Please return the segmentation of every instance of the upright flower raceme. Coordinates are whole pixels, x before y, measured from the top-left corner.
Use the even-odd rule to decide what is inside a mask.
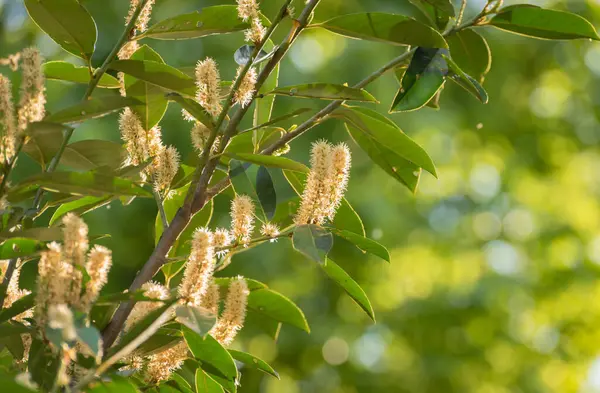
[[[311,152],[311,169],[307,179],[300,206],[295,218],[296,225],[311,224],[322,225],[326,219],[333,220],[347,186],[350,166],[350,153],[345,143],[334,146],[325,141],[314,142]]]
[[[208,288],[214,272],[215,264],[214,252],[213,235],[208,229],[202,228],[198,228],[193,235],[191,251],[185,269],[183,278],[178,290],[181,298],[185,300],[188,304],[201,307],[202,299]]]
[[[254,0],[237,0],[238,8],[238,15],[244,22],[250,21],[251,26],[245,33],[245,37],[247,41],[255,43],[261,42],[264,36],[266,30],[262,24],[260,17],[258,3]]]
[[[11,160],[15,153],[16,143],[17,129],[14,114],[14,107],[12,98],[11,85],[10,80],[4,76],[0,74],[0,155],[0,162],[7,162]]]
[[[125,108],[119,119],[119,126],[122,138],[126,143],[126,149],[128,153],[127,165],[139,165],[147,159],[149,155],[148,133],[143,128],[141,122],[135,113],[129,108]]]
[[[251,198],[246,195],[236,195],[232,202],[230,214],[231,216],[231,227],[232,237],[243,244],[249,243],[254,226],[254,205]]]
[[[143,301],[136,303],[125,323],[123,331],[127,332],[136,324],[153,311],[161,307],[164,303],[160,302]],[[151,299],[164,300],[168,299],[169,295],[169,290],[164,286],[155,282],[150,281],[142,285],[141,289],[142,289],[145,296]]]
[[[26,48],[22,53],[21,59],[22,77],[18,114],[18,129],[20,132],[24,131],[29,123],[42,120],[45,114],[45,105],[46,101],[44,84],[45,80],[41,67],[42,63],[42,58],[39,52],[36,48]]]
[[[64,305],[81,311],[88,312],[106,282],[108,271],[111,265],[111,254],[109,250],[101,246],[95,246],[86,257],[88,247],[87,226],[83,221],[72,213],[68,213],[63,219],[64,228],[63,230],[64,244],[63,248],[56,242],[48,243],[47,250],[42,253],[38,266],[38,273],[35,315],[39,326],[43,326],[49,319],[49,310],[53,307],[64,304]],[[82,269],[86,269],[89,279],[83,286]]]
[[[216,325],[211,329],[210,333],[217,341],[223,345],[228,345],[232,343],[239,330],[243,327],[246,315],[247,301],[249,293],[247,283],[243,277],[239,276],[231,281],[225,302],[224,310],[222,314],[218,319]]]
[[[232,238],[230,232],[223,228],[217,228],[214,233],[213,237],[214,247],[217,249],[229,246],[232,242]],[[216,255],[221,257],[228,253],[226,250],[217,250]]]
[[[208,113],[215,117],[219,115],[222,109],[221,101],[220,76],[216,62],[211,58],[207,58],[204,60],[198,62],[195,71],[197,90],[196,99],[204,108]]]
[[[257,74],[255,68],[250,68],[244,77],[238,89],[234,93],[234,102],[239,104],[244,107],[251,103],[253,95],[254,95],[257,78]],[[237,71],[236,78],[237,79],[244,67],[240,66]]]
[[[156,190],[163,190],[168,189],[179,168],[179,163],[180,159],[179,154],[173,146],[170,146],[162,149],[155,158],[154,186]]]
[[[149,0],[145,5],[138,17],[136,22],[135,29],[138,33],[142,33],[147,29],[148,23],[151,17],[152,8],[155,0]],[[130,40],[122,46],[118,53],[118,58],[122,60],[129,59],[139,47],[138,40]],[[141,0],[131,0],[129,12],[126,18],[125,23],[126,25],[130,22],[133,15]],[[123,85],[123,74],[119,73],[118,75],[122,85]],[[123,87],[121,89],[121,95],[126,95]]]
[[[192,143],[197,152],[201,154],[202,153],[211,133],[210,129],[203,124],[199,122],[195,122],[190,134]],[[217,137],[214,142],[212,148],[213,152],[217,151],[219,144],[220,139],[221,138]]]
[[[276,238],[280,235],[280,231],[279,227],[275,224],[271,223],[265,223],[261,228],[261,234],[264,236],[271,238],[271,242],[277,241],[276,240]]]
[[[186,342],[183,341],[170,348],[148,357],[148,367],[146,372],[150,382],[155,383],[168,379],[174,371],[180,368],[188,355],[188,350]]]

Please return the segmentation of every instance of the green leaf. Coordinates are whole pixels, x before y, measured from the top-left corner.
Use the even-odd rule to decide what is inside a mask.
[[[57,80],[66,81],[84,84],[89,84],[90,80],[91,80],[89,68],[84,66],[77,66],[71,63],[62,61],[52,61],[42,64],[42,70],[47,80]],[[119,81],[114,77],[105,73],[103,74],[98,83],[97,87],[102,88],[107,88],[112,89],[121,87]]]
[[[126,97],[114,96],[115,97],[92,98],[80,103],[47,116],[44,120],[45,122],[64,123],[77,123],[89,119],[101,117],[125,107],[140,104],[138,100]]]
[[[29,137],[23,147],[24,152],[41,165],[42,169],[46,170],[46,166],[58,152],[63,140],[63,131],[72,128],[63,124],[46,122],[35,122],[28,125],[26,132]]]
[[[245,30],[249,28],[249,24],[242,21],[238,16],[237,7],[232,5],[222,5],[218,6],[206,7],[198,11],[173,17],[160,22],[148,28],[149,29],[137,38],[150,38],[167,40],[186,39],[197,38],[217,34],[222,34]]]
[[[212,377],[202,370],[202,368],[197,368],[195,376],[195,383],[196,393],[223,393],[224,391],[220,384],[215,381]]]
[[[29,327],[19,323],[10,322],[8,323],[4,323],[0,324],[0,337],[4,338],[7,337],[18,335],[31,332],[33,330]],[[15,340],[21,340],[19,338]]]
[[[433,162],[426,152],[415,142],[410,138],[393,122],[377,112],[366,108],[358,107],[343,107],[338,109],[334,115],[341,117],[350,124],[358,129],[374,140],[381,144],[401,157],[426,170],[437,177],[435,166]]]
[[[113,374],[108,381],[105,378],[99,379],[91,384],[92,387],[85,390],[86,393],[139,393],[135,386],[126,378],[118,376]]]
[[[91,326],[87,327],[79,327],[76,329],[79,342],[84,345],[93,353],[95,358],[101,356],[102,350],[102,341],[100,333],[95,327]]]
[[[363,13],[351,14],[339,16],[315,26],[324,28],[338,34],[352,38],[380,42],[397,45],[401,45],[420,46],[434,48],[447,48],[447,45],[442,35],[430,27],[407,16],[375,12],[373,13]]]
[[[334,263],[331,259],[327,258],[326,262],[320,265],[324,272],[346,292],[367,314],[375,322],[375,315],[371,304],[367,296],[364,291],[341,267]]]
[[[168,105],[168,101],[162,88],[142,80],[139,80],[125,73],[124,78],[124,84],[127,96],[138,100],[143,104],[131,106],[131,109],[138,115],[145,130],[149,130],[157,124],[163,117]],[[143,45],[131,55],[130,60],[148,60],[164,64],[162,57],[155,51],[146,45]]]
[[[388,262],[391,262],[389,253],[387,249],[383,246],[377,242],[373,240],[368,238],[346,230],[342,230],[334,228],[330,228],[332,232],[336,235],[341,237],[347,240],[362,250],[369,253],[377,256],[383,259]]]
[[[409,161],[403,158],[356,127],[349,123],[346,123],[347,130],[354,141],[365,151],[372,161],[380,167],[391,176],[403,184],[414,193],[416,192],[421,174],[421,168]]]
[[[273,180],[269,172],[264,166],[259,166],[256,177],[256,192],[262,208],[268,220],[273,220],[277,206],[277,196]]]
[[[4,375],[0,375],[0,385],[5,392],[16,393],[33,393],[37,391],[31,390],[16,382],[14,378]]]
[[[203,336],[198,334],[187,327],[182,328],[184,337],[190,350],[196,359],[202,362],[210,365],[224,378],[231,381],[235,381],[239,375],[233,359],[227,350],[216,341],[212,336],[208,335]]]
[[[249,290],[253,291],[261,289],[266,289],[267,287],[265,284],[256,280],[245,278],[243,279],[245,280]],[[227,277],[215,277],[214,279],[215,283],[221,287],[228,287],[230,284],[235,278]]]
[[[492,61],[491,51],[484,37],[472,29],[465,29],[448,36],[447,40],[452,58],[466,73],[471,75],[481,83],[491,67]]]
[[[443,56],[450,68],[452,72],[449,79],[460,86],[482,102],[485,105],[488,101],[488,95],[484,88],[473,78],[460,69],[460,67],[450,58],[446,56]]]
[[[402,79],[400,88],[395,98],[391,107],[390,112],[395,112],[410,111],[419,109],[426,105],[431,99],[442,87],[444,83],[444,78],[448,71],[448,66],[442,55],[448,53],[446,49],[424,48],[419,47],[415,52],[412,58],[409,66]]]
[[[44,249],[44,244],[38,240],[25,238],[11,238],[0,243],[0,260],[10,259],[34,254]]]
[[[257,369],[277,378],[280,379],[279,374],[267,363],[261,359],[252,355],[248,353],[230,349],[229,352],[234,359],[244,363],[247,367]]]
[[[286,169],[292,171],[304,173],[308,173],[309,169],[303,164],[285,157],[254,154],[242,153],[225,153],[225,155],[237,160],[267,167]]]
[[[356,233],[364,235],[365,233],[364,227],[362,221],[354,209],[344,197],[338,209],[333,221],[333,225],[337,228],[342,229],[346,229]],[[299,196],[302,195],[306,181],[306,175],[300,173],[283,170],[283,173],[290,185]]]
[[[59,219],[69,212],[74,212],[77,216],[81,216],[86,213],[108,204],[115,198],[112,196],[104,196],[98,197],[92,196],[88,196],[76,200],[59,205],[53,214],[48,225],[52,225]]]
[[[253,132],[244,132],[233,137],[231,141],[226,148],[225,153],[252,153],[256,154],[264,148],[278,140],[282,136],[285,131],[284,129],[277,127],[265,127],[267,128],[262,128]]]
[[[170,379],[172,380],[165,382],[172,385],[170,386],[174,386],[176,385],[179,391],[183,393],[194,393],[196,392],[192,390],[192,387],[183,377],[176,373],[172,373]]]
[[[246,195],[252,199],[255,205],[256,211],[258,213],[261,220],[266,221],[267,219],[267,215],[261,202],[258,195],[255,183],[251,179],[249,175],[247,165],[245,165],[236,160],[231,160],[229,164],[229,173],[232,186],[236,194],[241,195]]]
[[[276,122],[270,122],[273,108],[275,100],[275,96],[265,95],[265,93],[275,89],[277,87],[278,83],[280,64],[278,63],[260,88],[258,96],[255,100],[255,106],[253,120],[253,126],[273,124]],[[268,43],[272,45],[269,40]]]
[[[214,129],[214,123],[210,114],[199,104],[195,100],[188,98],[186,98],[176,93],[169,93],[165,96],[171,101],[176,102],[192,116],[197,120],[206,126],[210,129]]]
[[[31,185],[35,185],[48,191],[65,193],[75,195],[105,196],[107,194],[126,196],[152,197],[151,193],[140,186],[128,180],[120,178],[92,172],[79,173],[77,172],[54,172],[35,175],[24,180],[14,187],[11,192],[17,193],[22,190]]]
[[[377,102],[377,100],[369,93],[365,90],[337,84],[323,83],[310,83],[312,84],[307,84],[279,87],[265,94],[285,95],[290,97],[313,98],[332,100],[348,100],[370,102]]]
[[[450,0],[420,0],[430,5],[447,16],[454,17],[455,13],[454,8]]]
[[[60,362],[57,357],[53,353],[50,346],[43,341],[37,338],[33,338],[29,354],[28,366],[28,370],[31,375],[33,381],[39,385],[45,391],[50,391],[58,373],[58,369]]]
[[[177,69],[166,64],[161,63],[149,60],[115,60],[110,64],[109,68],[126,74],[154,85],[159,86],[168,90],[174,91],[189,97],[194,97],[196,92],[196,87],[194,79],[186,75]]]
[[[251,291],[248,300],[248,308],[262,315],[284,323],[289,324],[307,332],[310,333],[310,329],[303,313],[298,306],[289,299],[281,294],[270,289],[265,288]]]
[[[162,300],[158,300],[154,298],[150,298],[144,295],[144,291],[142,289],[132,292],[127,291],[110,294],[102,295],[96,300],[95,305],[102,305],[113,304],[122,302],[127,301],[136,301],[134,302],[143,301],[158,302],[162,302]]]
[[[67,145],[61,158],[60,163],[75,169],[85,171],[91,170],[102,167],[112,170],[115,170],[120,167],[127,157],[127,152],[122,144],[105,140],[88,139],[75,142]]]
[[[572,13],[561,11],[545,9],[532,5],[524,4],[511,6],[500,10],[488,23],[500,29],[519,34],[542,39],[559,40],[566,40],[582,38],[587,38],[595,40],[600,40],[600,39],[593,25],[583,17]]]
[[[311,224],[298,226],[294,231],[292,240],[294,249],[295,249],[317,263],[324,263],[327,255],[333,245],[333,237],[330,232],[319,226]]]
[[[94,51],[97,33],[94,20],[84,7],[76,0],[25,0],[25,5],[30,16],[39,27],[50,36],[53,40],[67,51],[83,59],[89,64]]]
[[[63,239],[62,229],[56,228],[37,227],[35,228],[31,228],[9,232],[7,231],[0,233],[0,239],[19,238],[27,238],[45,242],[50,241],[58,241]]]
[[[0,312],[0,322],[4,322],[9,320],[18,315],[30,309],[34,306],[35,296],[33,293],[22,297],[13,303],[10,308],[4,309]]]
[[[285,115],[280,116],[273,119],[257,125],[251,128],[250,130],[258,130],[271,125],[276,124],[281,122],[298,116],[306,112],[311,110],[311,108],[300,108],[292,112]],[[255,110],[255,119],[258,117],[257,113]],[[263,97],[262,99],[271,98],[275,98],[273,97]],[[261,118],[267,118],[266,117],[258,116]],[[247,132],[248,130],[243,131]]]
[[[138,348],[135,353],[140,356],[149,356],[158,353],[162,352],[176,345],[182,341],[182,335],[180,332],[176,332],[169,330],[161,328],[149,339],[141,345]]]
[[[176,308],[176,320],[198,334],[202,335],[206,335],[215,324],[216,322],[216,315],[209,312],[207,310],[191,306],[183,305]]]

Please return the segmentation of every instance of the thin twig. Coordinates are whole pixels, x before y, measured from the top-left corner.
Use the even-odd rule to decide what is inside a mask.
[[[15,270],[16,270],[16,267],[18,259],[14,258],[9,260],[6,272],[5,272],[3,280],[0,286],[0,311],[3,307],[4,303],[9,285]]]
[[[461,0],[461,4],[459,12],[456,19],[456,26],[459,26],[463,23],[462,22],[467,5],[467,0]]]
[[[163,231],[164,229],[165,231],[169,224],[168,223],[168,219],[166,215],[166,213],[164,209],[162,199],[158,191],[157,191],[153,189],[153,193],[161,219],[163,227]]]

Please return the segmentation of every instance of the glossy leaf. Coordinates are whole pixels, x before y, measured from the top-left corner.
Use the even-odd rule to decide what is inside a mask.
[[[79,327],[76,329],[77,333],[78,341],[86,346],[85,347],[96,357],[101,356],[102,350],[102,341],[100,333],[96,328],[92,326],[86,327]]]
[[[316,26],[324,28],[338,34],[352,38],[381,42],[397,45],[401,45],[420,46],[434,48],[447,48],[447,45],[440,33],[428,26],[409,17],[401,15],[374,12],[372,13],[364,13],[350,14],[339,16],[317,25]]]
[[[32,328],[24,325],[20,323],[12,322],[9,322],[0,324],[0,337],[4,338],[7,337],[18,335],[31,332]]]
[[[256,192],[261,205],[267,219],[271,221],[275,213],[277,206],[277,196],[273,180],[268,170],[263,166],[259,166],[256,177]]]
[[[257,369],[277,378],[280,379],[279,374],[267,363],[261,359],[252,355],[248,353],[230,349],[229,352],[235,360],[239,361],[245,364],[247,367]]]
[[[148,60],[115,60],[110,64],[109,68],[119,71],[149,83],[190,97],[194,97],[196,92],[196,87],[194,79],[188,76],[177,69],[168,65],[154,61]]]
[[[279,123],[286,120],[296,117],[311,110],[310,108],[300,108],[290,113],[274,118],[263,123],[258,123],[260,124],[254,126],[249,130],[256,130]],[[261,116],[259,111],[255,110],[255,119],[264,119],[268,116]],[[273,97],[263,97],[262,99],[271,98],[275,98]],[[257,121],[254,122],[257,123]],[[246,132],[248,131],[243,131]]]
[[[227,350],[216,341],[212,336],[208,335],[202,336],[184,326],[182,329],[184,337],[190,350],[196,359],[209,364],[224,378],[231,381],[235,381],[238,376],[238,372],[233,359]]]
[[[390,112],[399,112],[416,110],[421,108],[426,105],[443,86],[448,69],[448,65],[442,55],[448,53],[447,50],[431,48],[417,48],[412,58],[409,66],[402,79],[400,89],[395,97],[391,107]]]
[[[12,305],[8,308],[3,309],[0,313],[0,323],[7,321],[20,314],[30,309],[34,306],[35,294],[32,293],[24,296],[15,301]]]
[[[215,324],[216,322],[216,315],[209,312],[205,309],[187,305],[183,305],[176,308],[176,320],[198,334],[202,335],[206,335]]]
[[[346,229],[359,234],[364,235],[365,233],[364,227],[361,219],[353,208],[345,198],[343,198],[341,204],[338,209],[333,221],[333,225],[337,228],[342,229]],[[287,170],[283,170],[283,173],[290,185],[299,196],[301,196],[303,192],[306,179],[306,175],[296,172],[291,172]]]
[[[197,38],[215,34],[223,34],[246,30],[250,25],[238,18],[237,7],[232,5],[220,5],[218,6],[206,7],[199,11],[173,17],[157,23],[148,28],[139,38],[150,38],[167,40],[186,39]]]
[[[371,159],[376,164],[391,176],[403,184],[414,193],[417,189],[421,173],[421,168],[395,153],[379,142],[363,132],[352,124],[346,123],[346,127],[351,137]]]
[[[60,163],[75,169],[85,171],[102,167],[107,169],[114,170],[120,167],[127,157],[127,152],[122,144],[110,141],[104,140],[87,139],[71,143],[65,147]]]
[[[76,200],[59,205],[53,214],[48,225],[52,225],[59,219],[69,212],[74,212],[77,216],[81,216],[86,213],[108,204],[115,198],[112,196],[102,196],[98,197],[92,196],[88,196]]]
[[[44,122],[35,122],[28,125],[26,132],[28,138],[26,143],[23,147],[24,152],[41,165],[42,169],[45,169],[47,164],[51,161],[58,151],[63,139],[64,131],[71,127],[58,123]]]
[[[200,368],[197,367],[195,377],[195,385],[196,393],[223,393],[224,391],[220,384],[216,382],[213,378]]]
[[[245,280],[249,290],[251,291],[268,288],[267,287],[264,283],[263,283],[253,279],[245,278]],[[215,283],[221,287],[228,287],[230,284],[235,278],[227,277],[215,277],[214,279]]]
[[[0,233],[0,239],[5,240],[3,239],[15,238],[17,237],[34,239],[36,240],[45,242],[50,241],[55,241],[62,240],[63,238],[62,230],[59,228],[55,228],[38,227],[34,228],[28,228],[28,229],[12,231],[12,232],[7,231]]]
[[[100,379],[92,384],[90,388],[86,389],[86,393],[140,393],[128,379],[115,375],[110,376],[110,380]]]
[[[242,153],[226,153],[227,156],[240,161],[248,162],[253,164],[276,168],[285,169],[296,172],[308,173],[309,169],[304,164],[297,162],[285,157]]]
[[[51,192],[57,192],[78,195],[103,196],[107,194],[127,196],[153,197],[151,193],[140,186],[128,180],[107,175],[91,172],[80,173],[76,172],[53,172],[51,173],[44,173],[30,177],[17,184],[11,191],[17,193],[21,190],[31,185],[35,185]]]
[[[327,258],[326,262],[320,266],[330,279],[337,283],[349,296],[362,308],[373,321],[375,321],[375,315],[371,304],[367,296],[364,291],[357,282],[353,280],[341,267],[334,263],[331,259]]]
[[[449,79],[457,84],[470,93],[484,104],[488,103],[488,95],[484,88],[472,77],[464,72],[460,68],[451,58],[444,56],[444,58],[449,66],[452,72]]]
[[[91,79],[88,67],[82,66],[77,66],[71,63],[62,61],[53,61],[42,64],[42,70],[47,80],[58,80],[85,84],[89,84]],[[105,73],[103,74],[98,83],[97,87],[102,88],[108,88],[112,89],[121,87],[119,81],[114,77]]]
[[[236,135],[229,143],[225,151],[226,154],[233,153],[237,154],[240,153],[252,153],[256,154],[264,148],[270,145],[279,139],[285,131],[284,129],[277,127],[267,127],[251,132],[246,132]]]
[[[265,94],[285,95],[290,97],[313,98],[332,100],[346,100],[370,102],[377,102],[377,100],[369,93],[365,90],[337,84],[323,83],[310,83],[312,84],[307,84],[279,87]]]
[[[294,231],[292,240],[294,249],[295,249],[306,256],[310,259],[320,264],[325,263],[325,259],[328,253],[331,249],[333,245],[333,236],[325,229],[316,225],[309,224],[296,227]]]
[[[248,308],[260,314],[281,322],[289,324],[310,333],[310,329],[303,313],[298,306],[289,299],[277,292],[265,288],[251,291],[248,300]]]
[[[366,108],[358,107],[344,107],[337,110],[335,115],[340,116],[351,125],[358,129],[370,138],[384,146],[399,156],[426,170],[435,176],[437,176],[435,167],[432,160],[424,150],[415,142],[405,134],[402,131],[397,125],[378,112]]]
[[[454,17],[455,13],[454,8],[450,0],[418,0],[424,2],[430,5],[447,16]]]
[[[163,117],[168,105],[168,101],[165,95],[165,91],[161,88],[155,85],[142,80],[139,80],[129,75],[125,74],[123,79],[127,97],[133,98],[141,102],[141,105],[134,105],[130,107],[138,116],[145,130],[149,130],[157,124]],[[164,64],[164,61],[158,53],[146,45],[143,45],[131,55],[130,60],[145,60],[152,61]]]
[[[462,69],[468,74],[473,76],[477,80],[482,83],[485,76],[489,71],[491,67],[492,61],[491,51],[484,37],[472,29],[465,29],[448,36],[447,40],[452,58],[458,65]]]
[[[31,375],[33,381],[46,391],[50,391],[58,373],[58,368],[60,363],[49,345],[45,342],[35,337],[32,341],[29,353],[28,366],[28,370]]]
[[[511,6],[500,10],[489,22],[489,24],[506,31],[537,38],[556,40],[566,40],[582,38],[587,38],[595,40],[600,40],[600,39],[593,25],[583,17],[572,13],[562,11],[546,9],[531,5],[524,4]]]
[[[0,244],[0,260],[10,259],[34,254],[44,249],[44,243],[34,239],[22,238],[12,238],[4,241]]]
[[[211,129],[214,129],[214,123],[211,116],[206,111],[203,107],[194,100],[189,98],[186,98],[176,93],[170,93],[165,96],[171,101],[177,102],[181,107],[187,111],[187,113],[206,126]]]
[[[81,58],[90,63],[92,55],[94,51],[97,33],[95,23],[88,11],[76,0],[25,0],[25,5],[30,16],[39,27],[50,36],[53,40],[67,51]]]
[[[384,246],[373,240],[366,237],[361,236],[349,231],[332,228],[332,232],[336,235],[341,237],[345,239],[364,251],[377,256],[383,259],[388,262],[391,262],[390,256],[388,250]]]
[[[141,103],[137,100],[125,97],[115,96],[114,97],[92,98],[83,102],[51,114],[44,119],[45,122],[64,123],[76,123],[84,120],[101,117],[125,107],[139,104]]]
[[[270,121],[275,100],[275,95],[265,95],[266,92],[273,90],[278,86],[279,76],[280,64],[278,63],[260,88],[259,93],[255,100],[255,105],[253,117],[253,127],[262,124],[268,125]],[[277,123],[275,121],[271,124]],[[254,143],[255,147],[256,143]]]
[[[257,212],[262,220],[267,220],[266,213],[259,198],[255,182],[253,182],[248,172],[248,164],[245,165],[236,160],[231,160],[229,164],[229,174],[231,179],[231,183],[236,194],[241,195],[246,195],[252,199],[255,205],[256,212]]]

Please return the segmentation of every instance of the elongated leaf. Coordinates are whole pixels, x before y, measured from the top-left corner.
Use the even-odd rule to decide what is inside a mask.
[[[196,368],[195,383],[196,393],[223,393],[224,391],[220,384],[216,382],[213,378],[200,368]]]
[[[5,260],[34,254],[44,249],[44,243],[34,239],[22,238],[12,238],[4,241],[0,244],[0,259]]]
[[[20,314],[30,309],[34,306],[35,294],[29,294],[22,297],[16,301],[7,309],[3,309],[0,313],[0,323],[7,321]]]
[[[139,38],[150,38],[168,40],[197,38],[210,35],[230,33],[247,29],[250,25],[242,21],[238,16],[237,7],[232,5],[220,5],[218,6],[206,7],[201,10],[167,19],[149,27],[147,31],[140,35]]]
[[[57,241],[63,239],[62,230],[59,228],[53,228],[40,227],[36,228],[30,228],[18,231],[9,232],[7,231],[0,233],[0,239],[4,240],[5,239],[20,237],[33,239],[45,242],[50,241]]]
[[[30,389],[16,382],[14,378],[6,375],[0,375],[0,385],[6,392],[15,393],[35,393],[37,390]]]
[[[19,323],[13,322],[4,323],[0,324],[0,337],[6,337],[18,335],[31,332],[32,328]]]
[[[377,256],[389,262],[391,261],[389,253],[387,249],[376,241],[349,231],[332,228],[332,232],[336,235],[341,237],[347,240],[355,245],[364,251]]]
[[[455,13],[454,8],[450,0],[419,0],[417,1],[422,1],[428,4],[429,4],[442,13],[447,16],[454,17]]]
[[[165,96],[171,101],[176,102],[192,116],[197,120],[206,126],[210,129],[214,129],[214,123],[209,113],[199,104],[195,100],[183,97],[176,93],[169,93]]]
[[[102,341],[100,333],[96,328],[92,326],[87,327],[79,327],[76,329],[77,333],[78,341],[86,347],[96,357],[101,356],[102,346]]]
[[[201,309],[197,307],[185,305],[183,305],[176,308],[176,320],[193,331],[203,336],[207,334],[216,322],[216,315],[208,312],[206,309]]]
[[[74,64],[62,61],[51,61],[42,65],[42,70],[46,78],[50,80],[59,80],[85,84],[89,84],[91,79],[88,67],[82,66],[75,66]],[[103,74],[98,83],[97,87],[102,88],[119,88],[120,84],[118,80],[112,76],[105,73]]]
[[[266,289],[267,287],[265,284],[256,280],[246,278],[243,280],[245,280],[249,290],[252,291],[262,289]],[[221,287],[228,287],[230,284],[235,278],[225,277],[215,277],[214,279],[215,283]]]
[[[228,145],[225,151],[226,154],[235,153],[233,154],[244,153],[252,153],[256,154],[279,139],[285,131],[284,129],[277,127],[267,127],[251,132],[245,132],[235,136]]]
[[[451,58],[444,56],[444,58],[449,66],[452,73],[450,76],[450,80],[454,82],[470,93],[484,104],[488,103],[488,95],[484,88],[472,77],[464,72],[460,68]]]
[[[317,263],[325,263],[325,259],[328,253],[331,249],[333,245],[333,237],[330,232],[316,225],[309,224],[307,225],[298,226],[294,231],[292,240],[294,248],[295,249]]]
[[[30,16],[39,27],[50,36],[53,40],[67,51],[81,58],[90,63],[94,50],[97,34],[95,22],[85,8],[76,0],[25,0],[25,5]]]
[[[137,100],[125,97],[115,96],[114,97],[96,98],[92,98],[83,102],[54,113],[48,116],[44,120],[45,122],[64,123],[76,123],[84,120],[101,117],[125,107],[139,104],[141,103]]]
[[[338,34],[352,38],[381,42],[397,45],[401,45],[420,46],[434,48],[447,48],[447,45],[440,33],[430,27],[407,16],[375,12],[373,13],[363,13],[351,14],[339,16],[317,25],[316,26],[324,28]]]
[[[310,333],[310,329],[303,313],[293,302],[281,294],[267,288],[251,291],[248,300],[248,308],[260,314],[281,322],[289,324]]]
[[[358,234],[364,235],[365,233],[364,227],[361,219],[353,208],[345,198],[343,198],[340,206],[334,218],[333,225],[337,228],[342,229],[346,229]],[[303,192],[306,179],[306,175],[296,172],[291,172],[287,170],[283,170],[283,173],[290,185],[299,196],[301,196]]]
[[[490,49],[485,38],[475,31],[471,29],[465,29],[448,36],[447,40],[452,58],[458,65],[462,69],[468,74],[473,76],[477,80],[482,83],[485,76],[490,70],[492,62],[492,58]]]
[[[366,108],[358,107],[345,107],[337,110],[335,115],[340,116],[352,125],[399,156],[428,171],[433,175],[437,176],[435,167],[431,159],[425,151],[416,143],[405,134],[402,131],[397,125],[378,112]]]
[[[110,64],[110,68],[132,76],[138,79],[190,97],[194,97],[196,92],[196,86],[194,80],[175,68],[155,61],[145,60],[115,60]]]
[[[168,105],[168,101],[162,88],[142,80],[139,80],[125,73],[124,78],[124,84],[127,96],[138,100],[143,104],[131,106],[131,108],[138,116],[145,130],[149,130],[157,124],[163,117]],[[152,61],[164,64],[164,61],[158,53],[146,45],[143,45],[131,55],[130,60],[145,60]]]
[[[412,58],[409,66],[402,79],[400,89],[394,99],[390,112],[412,111],[421,108],[427,104],[431,99],[442,87],[445,80],[444,78],[448,72],[448,66],[442,55],[448,53],[446,49],[417,48]]]
[[[266,373],[279,379],[279,374],[267,363],[261,359],[252,355],[248,353],[230,349],[229,352],[234,359],[244,363],[247,367],[257,369]]]
[[[99,197],[91,196],[87,196],[68,203],[61,204],[55,211],[50,220],[49,225],[52,225],[59,219],[69,212],[74,212],[78,217],[86,213],[108,204],[115,198],[112,196],[103,196]]]
[[[258,186],[251,179],[248,172],[248,167],[236,160],[231,160],[229,164],[229,173],[231,180],[231,182],[236,194],[241,195],[246,195],[252,199],[255,205],[256,211],[262,220],[267,220],[267,216],[263,206],[258,195],[256,187]]]
[[[311,110],[310,108],[300,108],[285,115],[283,115],[267,121],[263,123],[260,123],[257,125],[248,130],[257,130],[287,120],[298,116]],[[255,119],[260,118],[267,118],[261,116],[257,114],[257,111],[255,111]],[[274,98],[273,96],[269,98]],[[246,132],[248,131],[243,131]]]
[[[363,89],[359,89],[337,84],[323,83],[310,83],[312,84],[307,84],[279,87],[265,94],[287,95],[285,96],[308,98],[314,98],[330,100],[347,100],[371,102],[378,102],[370,93]]]
[[[372,161],[380,167],[391,176],[402,183],[410,190],[415,193],[417,189],[421,173],[421,168],[395,153],[351,124],[346,123],[346,127],[350,135],[357,144],[365,151]]]
[[[111,176],[90,172],[83,173],[71,172],[54,172],[50,173],[44,173],[27,178],[14,187],[11,192],[17,193],[22,190],[31,185],[35,185],[48,191],[65,193],[75,195],[80,195],[103,196],[106,194],[129,196],[152,197],[151,193],[138,185],[128,180]]]
[[[364,291],[357,282],[353,280],[341,267],[334,263],[331,259],[327,258],[326,262],[320,265],[324,272],[346,292],[367,314],[375,322],[375,315],[371,304],[367,296]]]
[[[256,177],[256,192],[261,205],[267,219],[272,221],[277,205],[277,196],[273,180],[268,170],[263,166],[259,166]]]
[[[128,379],[116,375],[112,375],[109,381],[102,379],[98,381],[90,388],[86,389],[86,393],[139,393],[139,391]]]
[[[22,150],[41,165],[42,169],[45,169],[47,165],[57,153],[63,140],[63,132],[71,127],[62,124],[47,122],[37,122],[29,124],[26,133],[29,137]]]
[[[268,77],[265,82],[260,88],[258,97],[255,100],[255,106],[253,120],[253,126],[255,127],[261,124],[274,124],[275,122],[270,123],[273,108],[275,100],[275,95],[265,95],[265,93],[275,89],[278,85],[279,72],[280,68],[280,64],[278,63]]]
[[[279,168],[304,173],[308,173],[309,169],[304,165],[300,163],[284,157],[262,155],[242,153],[226,153],[226,155],[234,159],[268,167]]]
[[[53,385],[58,373],[58,368],[60,363],[57,356],[53,352],[48,344],[37,338],[34,338],[31,344],[28,363],[28,370],[31,375],[33,381],[45,391],[49,391]]]
[[[115,170],[120,167],[127,157],[127,153],[122,144],[111,141],[88,139],[75,142],[67,145],[63,153],[60,163],[79,170],[90,170],[102,167],[111,170]]]
[[[227,350],[220,345],[212,336],[208,335],[203,336],[198,334],[187,327],[182,328],[184,337],[190,350],[196,359],[209,364],[224,378],[231,381],[235,381],[238,376],[238,372],[233,359]]]
[[[562,40],[585,38],[596,40],[600,39],[593,25],[583,17],[572,13],[561,11],[545,9],[532,5],[524,4],[511,6],[500,10],[489,22],[489,24],[498,28],[515,33],[541,39]]]

